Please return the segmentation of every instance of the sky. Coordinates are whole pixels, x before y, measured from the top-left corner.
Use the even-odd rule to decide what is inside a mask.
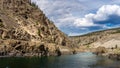
[[[95,31],[103,30],[113,28],[120,27],[120,0],[32,0],[32,2],[36,3],[40,9],[44,12],[49,19],[54,22],[55,25],[63,32],[69,36],[73,36],[80,35]]]

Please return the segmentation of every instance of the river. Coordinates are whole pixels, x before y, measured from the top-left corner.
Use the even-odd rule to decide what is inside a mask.
[[[39,57],[27,58],[21,58],[23,57],[19,58],[18,57],[16,58],[0,58],[0,68],[120,68],[120,61],[112,60],[105,57],[99,56],[97,56],[89,52],[84,52],[86,53],[81,53],[74,55],[65,55],[58,57],[45,57],[37,58]]]

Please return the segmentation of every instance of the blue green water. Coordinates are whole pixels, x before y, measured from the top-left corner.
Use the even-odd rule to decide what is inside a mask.
[[[43,57],[39,58],[35,57],[31,58],[0,58],[0,68],[120,68],[120,61],[113,60],[103,57],[97,56],[89,52],[85,52],[87,53],[81,53],[74,55],[66,55],[58,57]]]

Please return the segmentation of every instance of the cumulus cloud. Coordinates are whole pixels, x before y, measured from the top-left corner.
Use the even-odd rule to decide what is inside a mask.
[[[81,2],[72,0],[32,0],[32,2],[34,2],[39,6],[41,10],[43,10],[47,17],[53,21],[54,21],[55,25],[58,27],[69,26],[73,25],[74,20],[78,17],[76,15],[82,16],[80,15],[85,14],[85,11],[87,11],[87,6],[84,6]]]
[[[94,26],[96,25],[93,20],[94,19],[98,21],[99,19],[101,22],[101,18],[102,20],[106,20],[107,16],[105,12],[111,13],[113,12],[114,14],[114,11],[110,11],[113,10],[115,10],[116,7],[112,7],[111,9],[108,9],[112,6],[110,5],[106,5],[109,7],[105,7],[107,6],[105,5],[98,10],[96,14],[92,14],[92,13],[85,15],[85,14],[90,12],[92,10],[97,10],[98,8],[98,7],[102,6],[102,5],[107,3],[111,4],[114,3],[118,3],[119,1],[114,0],[108,1],[110,0],[98,0],[94,1],[90,0],[76,0],[78,1],[72,0],[32,0],[32,2],[35,2],[40,8],[41,9],[43,10],[50,20],[51,19],[53,22],[54,20],[55,25],[60,28],[61,27],[63,27],[63,25],[66,26],[71,26],[75,25],[73,26],[85,27]],[[85,16],[84,18],[79,18],[82,17]]]
[[[120,9],[119,11],[120,0],[94,0],[96,1],[92,0],[32,0],[32,2],[35,2],[46,15],[49,19],[53,21],[56,26],[61,30],[69,35],[75,35],[87,33],[91,31],[102,29],[112,28],[113,27],[120,26],[119,22],[118,22],[119,17],[118,16],[117,20],[115,16],[113,20],[113,17],[110,17],[110,15],[115,15],[120,16]],[[110,4],[111,5],[106,5],[106,4]],[[117,5],[112,5],[115,4]],[[111,19],[108,19],[109,18]],[[103,22],[100,22],[101,21]]]
[[[96,21],[103,21],[108,19],[110,17],[108,16],[115,15],[120,16],[120,6],[118,5],[103,5],[103,6],[99,8],[99,10],[95,13],[97,14],[90,13],[84,16],[86,17],[82,18],[79,18],[74,21],[74,25],[77,26],[84,26],[82,27],[91,26],[96,26],[97,24],[93,22]]]

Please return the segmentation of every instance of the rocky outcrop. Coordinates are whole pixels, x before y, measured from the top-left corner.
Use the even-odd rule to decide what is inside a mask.
[[[120,60],[120,54],[110,54],[109,53],[108,58],[118,60]]]
[[[115,29],[111,29],[102,31],[95,32],[80,36],[70,37],[73,42],[76,42],[74,43],[79,45],[76,45],[80,48],[78,48],[79,50],[77,51],[81,50],[84,51],[88,50],[86,51],[90,51],[98,55],[107,56],[109,58],[113,59],[120,60],[120,28],[113,28]],[[82,48],[83,47],[85,48]]]
[[[61,49],[64,48],[66,48],[71,54],[72,47],[71,49],[72,45],[71,42],[65,34],[59,30],[57,28],[53,23],[53,22],[48,19],[45,15],[35,4],[30,2],[30,0],[0,0],[0,56],[5,56],[3,55],[12,56],[40,56],[57,55],[60,53],[63,54]]]
[[[107,48],[111,48],[116,46],[116,44],[119,48],[120,46],[120,35],[119,37],[120,33],[120,28],[114,28],[116,29],[112,29],[101,31],[91,33],[79,36],[76,36],[70,37],[73,42],[76,42],[74,43],[79,45],[77,46],[87,46],[92,48],[96,48],[100,46]]]
[[[100,47],[102,46],[98,47],[97,47],[93,53],[98,54],[96,55],[101,55],[105,53],[107,53],[107,49],[104,47]]]

